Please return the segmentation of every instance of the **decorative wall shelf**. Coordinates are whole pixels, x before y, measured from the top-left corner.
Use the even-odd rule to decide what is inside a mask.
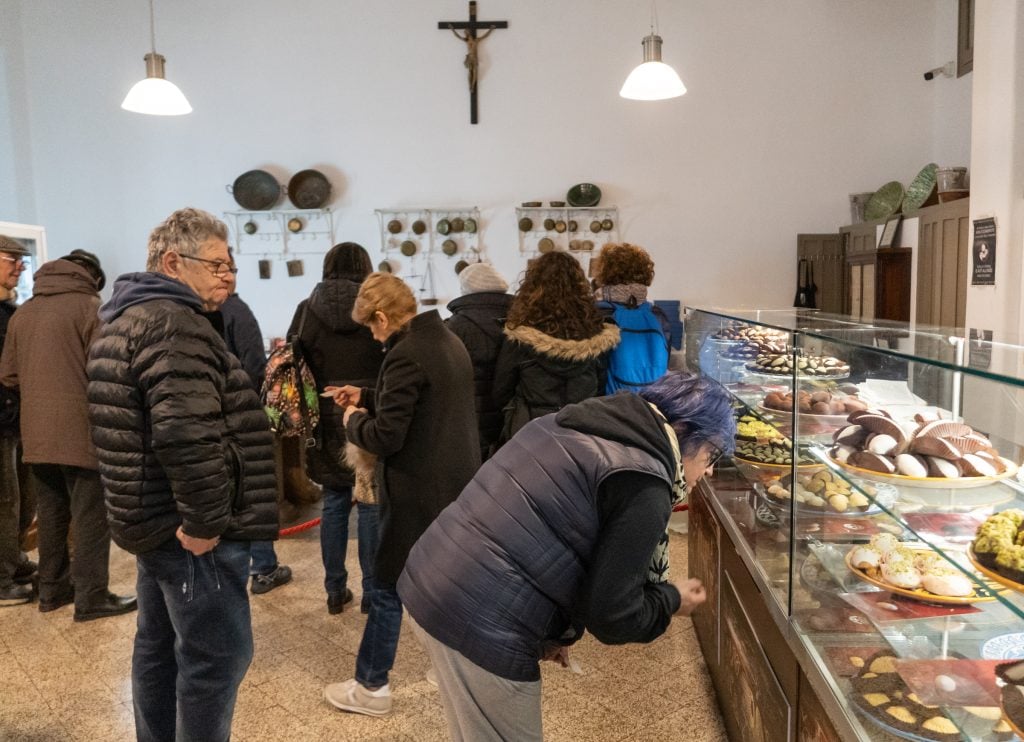
[[[482,227],[479,209],[475,207],[411,207],[376,209],[380,228],[382,253],[384,257],[377,269],[396,273],[418,291],[420,303],[426,305],[437,304],[434,271],[438,269],[437,261],[449,262],[453,271],[459,261],[477,262],[481,257],[480,238]]]
[[[278,209],[259,211],[238,210],[223,212],[233,235],[235,248],[239,254],[323,254],[334,245],[334,214],[329,208],[317,209]],[[297,231],[293,230],[295,226],[299,227]]]
[[[601,207],[516,207],[516,218],[520,253],[530,258],[534,258],[546,252],[557,251],[570,252],[583,264],[589,275],[590,260],[606,243],[619,241],[619,212],[616,206]]]

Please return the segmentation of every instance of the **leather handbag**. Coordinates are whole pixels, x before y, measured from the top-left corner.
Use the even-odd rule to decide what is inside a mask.
[[[813,274],[813,266],[809,260],[801,258],[798,262],[798,275],[797,288],[794,303],[794,307],[801,308],[816,308],[816,294],[817,288],[814,283]]]

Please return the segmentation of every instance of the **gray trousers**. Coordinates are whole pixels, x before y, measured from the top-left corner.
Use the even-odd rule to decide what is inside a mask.
[[[542,738],[541,681],[522,682],[505,679],[485,670],[429,635],[413,620],[413,630],[421,644],[426,650],[435,669],[450,736],[453,742],[540,742]]]
[[[27,481],[27,468],[20,463],[20,452],[19,439],[15,435],[0,433],[0,588],[6,588],[11,586],[16,567],[27,558],[21,547],[21,541],[35,515],[35,509],[30,487]]]

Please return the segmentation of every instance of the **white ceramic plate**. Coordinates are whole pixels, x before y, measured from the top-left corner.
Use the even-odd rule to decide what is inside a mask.
[[[991,638],[983,643],[981,650],[982,658],[988,660],[1009,660],[1024,659],[1024,633],[1011,633]]]

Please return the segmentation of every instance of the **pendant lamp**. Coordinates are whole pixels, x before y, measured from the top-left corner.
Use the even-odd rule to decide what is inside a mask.
[[[149,0],[150,12],[151,52],[145,55],[146,69],[146,78],[136,83],[130,90],[120,106],[126,110],[142,114],[170,116],[192,113],[192,107],[178,87],[166,79],[164,71],[165,58],[155,51],[155,34],[153,0]]]
[[[651,33],[642,40],[643,54],[643,62],[629,74],[619,93],[621,97],[636,100],[662,100],[681,96],[686,93],[686,89],[679,76],[672,67],[661,61],[662,38],[656,33],[656,11],[652,2],[652,14]]]

